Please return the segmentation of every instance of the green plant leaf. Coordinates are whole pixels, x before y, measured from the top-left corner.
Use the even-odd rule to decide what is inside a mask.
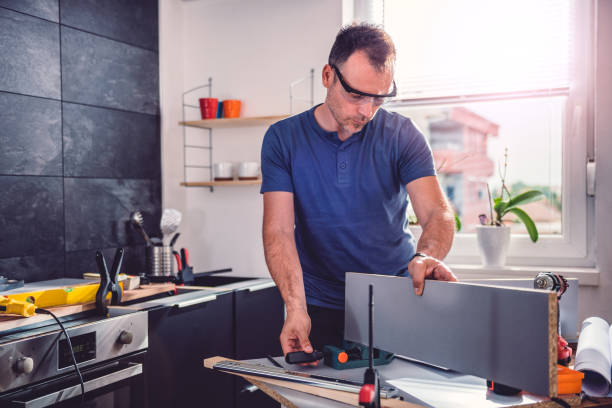
[[[461,222],[457,214],[455,213],[454,212],[454,216],[456,231],[459,232],[461,230],[462,226]]]
[[[508,201],[504,209],[504,214],[508,212],[512,208],[542,199],[545,195],[543,193],[537,190],[529,190],[514,197]]]
[[[507,201],[503,201],[499,198],[497,198],[494,206],[494,210],[498,215],[497,219],[501,220],[501,218],[506,212],[506,208],[508,204],[508,202]]]
[[[538,232],[536,226],[534,222],[525,211],[515,207],[508,210],[516,215],[524,224],[526,227],[530,237],[533,242],[536,242],[538,239]]]

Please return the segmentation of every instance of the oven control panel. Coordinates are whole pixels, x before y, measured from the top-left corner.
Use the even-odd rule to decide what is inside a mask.
[[[60,340],[58,344],[58,369],[62,369],[73,365],[72,353],[74,354],[77,364],[96,359],[96,332],[94,331],[73,337],[71,337],[69,345],[67,339]]]
[[[74,367],[72,357],[73,352],[79,368],[112,359],[148,348],[148,317],[146,311],[137,311],[113,317],[102,317],[98,320],[85,319],[64,323],[71,341],[67,341],[59,327],[52,325],[6,337],[0,339],[0,393],[28,384],[73,371]]]

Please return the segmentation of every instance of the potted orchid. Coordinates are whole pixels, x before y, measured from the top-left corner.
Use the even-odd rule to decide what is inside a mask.
[[[508,154],[505,148],[503,173],[500,172],[501,185],[499,195],[492,200],[490,190],[487,183],[487,190],[489,198],[489,217],[485,214],[479,214],[480,225],[476,229],[478,242],[484,266],[500,267],[505,265],[506,255],[510,240],[510,227],[504,224],[504,217],[511,213],[515,215],[519,221],[525,225],[530,238],[535,243],[538,239],[538,230],[532,218],[519,206],[542,199],[544,195],[541,191],[531,190],[512,196],[505,183],[506,178]]]

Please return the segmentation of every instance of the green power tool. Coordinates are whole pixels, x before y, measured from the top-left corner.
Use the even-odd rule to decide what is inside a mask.
[[[365,367],[369,366],[369,350],[367,346],[357,343],[344,340],[342,349],[331,345],[324,345],[323,352],[324,363],[328,366],[338,370]],[[389,363],[394,359],[394,354],[386,351],[374,348],[373,353],[373,365],[384,365]]]

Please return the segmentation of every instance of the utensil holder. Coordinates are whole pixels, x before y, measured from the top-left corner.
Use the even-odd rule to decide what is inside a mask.
[[[174,261],[173,249],[169,246],[146,246],[146,261],[147,273],[150,278],[165,279],[175,278]]]

